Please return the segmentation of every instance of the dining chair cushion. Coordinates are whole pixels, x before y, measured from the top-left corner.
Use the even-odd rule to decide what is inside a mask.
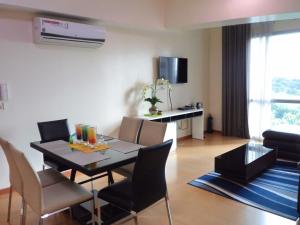
[[[93,198],[93,195],[81,186],[80,185],[68,180],[64,181],[66,182],[61,182],[50,186],[44,187],[42,190],[43,196],[42,215],[49,213],[50,213],[66,208],[70,206],[76,205],[89,200]]]
[[[149,146],[159,144],[163,142],[165,137],[166,127],[167,129],[167,123],[154,122],[152,121],[144,120],[142,125],[139,138],[138,143],[145,146]]]
[[[12,187],[15,191],[21,195],[22,195],[22,181],[21,176],[18,169],[17,168],[16,163],[11,152],[9,147],[9,143],[5,140],[0,137],[0,144],[3,150],[7,160],[9,168],[9,177],[10,183]]]
[[[142,123],[142,119],[136,118],[127,117],[123,117],[122,122],[120,128],[119,135],[119,139],[123,141],[134,143],[138,142],[137,141],[137,137]]]
[[[120,181],[102,189],[98,192],[98,196],[99,198],[118,206],[130,212],[133,207],[133,204],[132,183],[127,179],[124,180]]]
[[[63,181],[69,180],[59,172],[55,170],[50,168],[45,170],[39,171],[37,173],[41,183],[42,187],[46,187],[60,182],[65,182]]]

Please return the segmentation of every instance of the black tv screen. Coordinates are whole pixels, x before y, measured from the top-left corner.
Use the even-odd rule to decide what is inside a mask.
[[[187,83],[188,65],[188,60],[187,58],[167,57],[159,57],[159,75],[160,80],[161,78],[169,80],[169,82],[173,84],[180,83]]]

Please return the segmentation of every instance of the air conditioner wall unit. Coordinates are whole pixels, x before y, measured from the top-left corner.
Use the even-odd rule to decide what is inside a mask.
[[[86,47],[100,47],[105,43],[106,39],[106,33],[104,29],[97,26],[78,23],[48,18],[36,17],[33,22],[34,30],[34,42],[40,44],[47,44],[68,45]]]

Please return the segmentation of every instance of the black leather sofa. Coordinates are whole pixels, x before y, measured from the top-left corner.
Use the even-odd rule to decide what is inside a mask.
[[[280,158],[295,161],[297,162],[299,170],[300,170],[300,135],[291,133],[282,132],[270,130],[267,130],[263,132],[262,136],[264,137],[263,144],[265,147],[269,147],[275,149],[277,149],[278,153],[278,158]],[[299,216],[300,214],[300,176],[299,178],[298,200],[297,209]]]
[[[296,161],[300,161],[300,135],[291,133],[282,132],[271,130],[267,130],[263,132],[262,136],[264,137],[263,144],[266,147],[277,149],[278,153],[278,158],[288,159],[289,160]]]

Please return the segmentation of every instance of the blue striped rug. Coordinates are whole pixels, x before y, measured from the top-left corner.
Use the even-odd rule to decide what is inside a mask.
[[[267,170],[254,180],[246,185],[221,177],[219,173],[211,172],[192,181],[189,184],[202,189],[209,191],[240,202],[272,213],[292,220],[297,220],[298,216],[297,209],[297,200],[299,177],[299,172],[294,163],[288,162],[277,161],[273,167]]]

